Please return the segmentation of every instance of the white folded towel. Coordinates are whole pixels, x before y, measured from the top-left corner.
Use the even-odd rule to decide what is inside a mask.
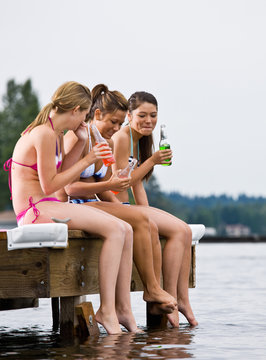
[[[24,225],[8,230],[7,231],[8,246],[8,250],[12,250],[26,248],[56,247],[65,248],[68,244],[68,225],[61,223],[45,223],[41,224],[32,224]]]

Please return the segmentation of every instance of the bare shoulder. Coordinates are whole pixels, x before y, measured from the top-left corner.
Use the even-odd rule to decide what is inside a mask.
[[[36,126],[36,127],[32,129],[29,133],[30,136],[35,137],[46,137],[46,136],[50,137],[50,136],[54,137],[56,136],[54,130],[53,130],[47,126],[43,124],[43,125]]]
[[[130,141],[130,138],[129,133],[127,127],[123,127],[125,128],[122,128],[112,136],[112,138],[115,144],[117,142],[122,143],[126,145],[128,145]]]

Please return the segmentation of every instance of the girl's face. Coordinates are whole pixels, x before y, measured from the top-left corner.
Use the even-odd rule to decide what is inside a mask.
[[[155,127],[157,122],[157,109],[155,105],[147,102],[144,102],[136,109],[131,112],[128,116],[130,124],[131,127],[143,136],[147,136],[151,134]]]
[[[114,133],[116,133],[121,127],[125,119],[126,113],[126,112],[121,110],[117,110],[117,111],[103,115],[101,113],[97,114],[100,116],[96,116],[95,124],[103,137],[107,139],[110,139]]]

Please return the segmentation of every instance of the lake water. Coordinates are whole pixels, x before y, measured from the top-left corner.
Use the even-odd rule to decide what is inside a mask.
[[[91,337],[81,344],[77,341],[70,346],[66,346],[59,342],[58,334],[52,332],[50,299],[41,299],[39,308],[0,312],[0,359],[34,359],[38,360],[55,359],[59,360],[113,359],[180,359],[188,358],[206,360],[227,359],[266,359],[266,243],[214,244],[201,243],[196,247],[197,259],[197,287],[189,290],[192,305],[199,324],[195,329],[188,326],[185,318],[181,316],[181,325],[179,329],[156,330],[147,330],[145,326],[145,304],[142,300],[142,293],[132,293],[132,300],[133,309],[138,325],[146,332],[136,335],[127,333],[117,336],[107,336],[102,329],[100,337]],[[99,300],[97,295],[87,298],[92,301],[96,310]]]

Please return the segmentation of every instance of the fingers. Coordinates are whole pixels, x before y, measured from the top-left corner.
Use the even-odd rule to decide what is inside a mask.
[[[94,151],[96,157],[101,159],[105,158],[109,158],[111,156],[112,152],[112,151],[108,144],[103,143],[99,143],[101,144],[98,144],[93,147],[93,151]]]

